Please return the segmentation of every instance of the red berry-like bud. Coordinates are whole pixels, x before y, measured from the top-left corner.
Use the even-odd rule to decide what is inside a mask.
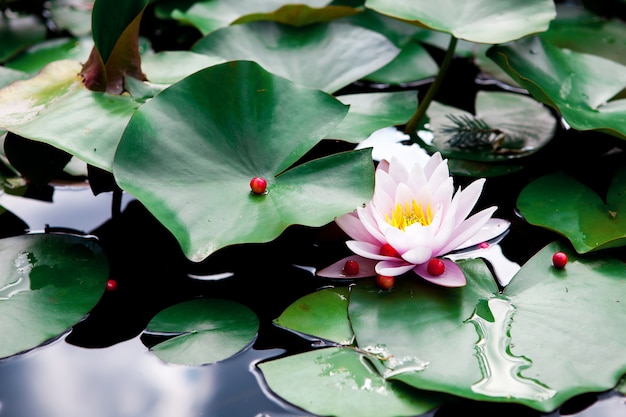
[[[380,255],[394,257],[398,257],[398,253],[390,244],[386,243],[380,247]]]
[[[483,242],[478,245],[478,247],[481,249],[486,249],[490,247],[490,244],[487,242]]]
[[[552,260],[553,266],[558,269],[564,269],[568,261],[568,259],[567,255],[563,252],[557,252],[553,255]]]
[[[106,290],[108,291],[112,291],[116,290],[118,285],[117,281],[113,279],[108,279],[106,285]]]
[[[358,274],[359,272],[359,265],[357,261],[353,260],[347,260],[343,268],[343,273],[348,276],[353,276]]]
[[[376,283],[378,287],[384,290],[387,290],[393,287],[395,282],[395,276],[377,275],[376,279]]]
[[[264,178],[258,177],[254,177],[250,182],[250,187],[253,193],[256,194],[263,194],[266,192],[267,188],[267,182]]]
[[[443,261],[439,259],[435,258],[432,258],[428,263],[427,267],[427,271],[430,275],[434,276],[438,276],[442,275],[445,271],[445,265]]]

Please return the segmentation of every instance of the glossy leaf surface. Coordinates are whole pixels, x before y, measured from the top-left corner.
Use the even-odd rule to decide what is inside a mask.
[[[571,249],[558,243],[552,243],[544,248],[525,264],[501,294],[487,265],[479,259],[458,262],[469,280],[466,286],[453,290],[429,284],[412,276],[400,277],[391,291],[381,291],[374,285],[373,280],[361,281],[352,289],[349,300],[348,315],[359,349],[367,355],[387,381],[398,380],[420,389],[438,391],[482,401],[510,402],[521,403],[542,411],[552,411],[568,399],[583,392],[608,390],[618,382],[625,369],[626,337],[621,331],[625,314],[621,306],[626,298],[624,283],[626,264],[607,255],[579,256]],[[570,259],[564,269],[555,269],[552,264],[552,255],[559,250],[565,252]],[[347,368],[349,372],[361,372],[359,363]],[[316,368],[319,364],[302,362],[299,367]],[[308,319],[306,312],[303,318],[305,324]],[[284,390],[279,395],[289,395]]]
[[[352,344],[354,335],[347,319],[347,312],[349,293],[348,287],[324,289],[303,297],[292,304],[274,321],[276,325],[309,335],[340,344]]]
[[[0,277],[0,332],[4,335],[0,339],[0,357],[7,357],[35,347],[62,334],[82,319],[95,305],[103,294],[108,276],[108,262],[103,252],[94,240],[70,235],[35,234],[2,239],[0,241],[0,254],[2,273]]]
[[[288,0],[243,0],[235,2],[227,0],[206,0],[202,1],[188,0],[183,1],[177,0],[160,1],[156,10],[160,16],[171,18],[193,26],[205,35],[220,28],[225,27],[245,16],[263,13],[272,13],[284,6],[294,3]],[[316,8],[322,7],[328,4],[330,0],[301,0],[298,4]]]
[[[255,13],[246,15],[234,21],[233,24],[239,24],[262,20],[269,21],[273,21],[284,24],[299,27],[317,23],[329,22],[330,21],[359,13],[360,10],[352,7],[344,6],[330,6],[315,8],[309,6],[305,4],[287,4],[270,13]]]
[[[6,67],[30,73],[35,73],[39,71],[46,65],[54,61],[67,59],[84,62],[88,58],[90,51],[93,46],[93,41],[87,38],[57,38],[45,42],[41,42],[25,51],[17,57],[6,63]]]
[[[199,71],[166,89],[139,109],[128,125],[117,152],[114,173],[121,187],[139,199],[177,238],[186,255],[192,260],[200,261],[222,247],[233,244],[271,241],[291,224],[319,226],[369,200],[373,187],[373,167],[370,151],[341,153],[289,168],[337,125],[345,116],[348,109],[329,94],[299,86],[265,71],[254,62],[240,61],[222,64]],[[249,183],[253,177],[263,177],[267,182],[267,193],[262,195],[251,194]]]
[[[167,362],[188,365],[203,365],[226,359],[242,350],[252,342],[256,336],[259,325],[258,317],[247,307],[234,301],[215,299],[197,299],[176,304],[160,312],[149,321],[145,333],[169,337],[165,340],[151,347],[150,350],[161,359]]]
[[[367,365],[367,358],[353,349],[343,348],[326,348],[291,356],[258,365],[272,391],[284,399],[316,415],[343,417],[363,416],[396,417],[421,415],[440,405],[444,401],[440,396],[421,392],[396,382],[386,380]]]
[[[516,202],[521,213],[529,223],[555,231],[568,238],[579,253],[626,245],[626,217],[622,214],[626,213],[626,169],[620,168],[612,180],[605,199],[587,186],[570,176],[562,172],[545,176],[532,182],[522,190]]]
[[[251,60],[256,62],[266,70],[289,79],[298,84],[322,90],[331,93],[379,69],[391,61],[401,51],[384,36],[376,32],[346,23],[333,22],[296,28],[271,22],[252,22],[244,25],[237,25],[219,30],[205,37],[196,43],[192,50],[199,53],[221,56],[229,60]]]
[[[343,95],[337,97],[341,102],[350,106],[347,116],[333,132],[329,134],[329,138],[346,140],[352,142],[359,142],[365,139],[378,129],[401,124],[410,118],[417,106],[417,95],[415,91],[404,91],[398,92],[367,93]]]
[[[556,14],[554,3],[550,0],[533,0],[522,2],[511,0],[476,0],[466,1],[461,4],[453,0],[434,2],[418,2],[410,0],[366,0],[365,6],[383,14],[414,23],[433,30],[449,33],[457,38],[474,42],[495,44],[508,42],[533,33],[545,31]]]
[[[506,45],[495,46],[488,51],[488,56],[501,66],[519,85],[528,90],[533,97],[559,111],[570,126],[579,130],[598,130],[626,139],[626,100],[622,99],[612,100],[626,85],[626,66],[601,57],[559,48],[537,37],[532,37]]]
[[[43,71],[31,79],[16,82],[0,90],[0,127],[26,138],[47,143],[65,151],[94,166],[111,171],[115,151],[123,131],[131,116],[141,104],[126,96],[117,96],[86,90],[78,75],[80,64],[75,61],[57,61],[45,67]]]

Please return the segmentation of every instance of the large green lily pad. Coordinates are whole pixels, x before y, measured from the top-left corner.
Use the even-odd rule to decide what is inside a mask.
[[[299,84],[331,93],[379,69],[391,61],[401,51],[384,36],[376,32],[346,23],[334,22],[317,24],[299,28],[279,24],[272,22],[252,22],[245,24],[232,26],[218,30],[198,41],[191,50],[194,52],[220,56],[230,60],[252,60],[261,65],[265,70],[289,79]]]
[[[234,301],[215,299],[196,299],[174,305],[158,313],[148,324],[145,333],[168,338],[149,349],[158,357],[166,362],[187,365],[200,365],[212,363],[229,358],[243,349],[251,343],[257,335],[259,324],[257,316],[247,307]]]
[[[2,239],[0,241],[0,263],[2,270],[0,277],[0,331],[0,357],[7,357],[34,348],[51,339],[58,337],[82,319],[95,305],[103,294],[108,276],[108,262],[103,252],[95,240],[71,235],[56,235],[52,234],[38,235],[34,234]]]
[[[501,66],[519,85],[528,90],[533,97],[559,111],[570,126],[578,130],[599,130],[621,138],[626,138],[626,99],[611,100],[626,87],[626,66],[598,56],[575,52],[568,49],[561,49],[538,37],[531,37],[510,44],[494,46],[487,52],[488,56]]]
[[[626,245],[626,185],[626,168],[620,168],[611,183],[605,200],[594,191],[572,177],[562,172],[544,176],[532,182],[521,191],[517,201],[518,208],[528,223],[555,231],[568,238],[579,253],[583,253]]]
[[[46,29],[45,24],[40,21],[36,16],[28,16],[8,18],[4,16],[0,16],[0,63],[4,62],[32,45],[44,40],[46,36]]]
[[[494,44],[508,42],[530,34],[545,31],[556,14],[554,2],[550,0],[533,0],[521,2],[513,0],[477,0],[465,1],[461,4],[453,0],[449,0],[434,2],[419,2],[411,0],[367,0],[364,5],[378,12],[434,30],[449,33],[457,38],[474,42]]]
[[[343,95],[337,97],[341,102],[350,106],[347,116],[333,132],[329,134],[329,138],[346,140],[352,142],[359,142],[365,139],[378,129],[403,124],[413,113],[417,105],[417,95],[415,91],[368,93]]]
[[[141,201],[177,238],[185,254],[192,260],[201,261],[220,248],[233,244],[271,241],[291,224],[320,226],[368,201],[373,189],[373,165],[370,152],[346,152],[314,160],[288,169],[340,123],[348,108],[328,94],[300,86],[265,71],[257,63],[238,61],[217,65],[197,72],[164,90],[135,113],[127,127],[116,154],[113,172],[120,186]],[[268,185],[266,194],[255,195],[250,192],[249,180],[258,176],[265,178]]]
[[[361,353],[349,348],[334,347],[315,350],[273,361],[258,364],[271,390],[284,399],[316,415],[343,417],[370,417],[397,417],[422,415],[440,405],[446,399],[442,396],[418,391],[401,383],[385,380],[374,369],[367,366],[367,358]]]
[[[115,150],[128,121],[140,103],[127,96],[118,96],[86,90],[77,74],[80,70],[80,62],[65,60],[54,62],[48,65],[36,76],[30,79],[15,82],[0,90],[0,128],[10,131],[26,138],[47,143],[65,151],[94,166],[111,172]]]
[[[499,293],[495,280],[486,264],[480,259],[458,261],[469,281],[465,287],[451,289],[430,284],[413,276],[400,277],[391,291],[380,291],[372,280],[360,281],[350,292],[348,315],[360,353],[364,353],[387,381],[401,381],[419,389],[442,392],[481,401],[520,403],[545,412],[554,410],[567,400],[581,393],[606,391],[616,385],[626,370],[626,336],[622,330],[626,314],[622,306],[626,299],[626,263],[605,254],[580,256],[569,246],[555,242],[545,247],[524,265],[503,292]],[[570,259],[564,269],[556,269],[552,264],[552,254],[563,250]],[[315,369],[319,362],[298,361],[300,369]],[[363,363],[346,366],[346,372],[364,372],[357,368],[370,365]],[[302,311],[302,323],[310,323],[309,312]],[[337,313],[334,320],[342,321],[346,318]],[[277,393],[288,397],[285,387]],[[297,323],[297,317],[291,317],[292,322]],[[299,404],[305,404],[305,399],[301,398]]]

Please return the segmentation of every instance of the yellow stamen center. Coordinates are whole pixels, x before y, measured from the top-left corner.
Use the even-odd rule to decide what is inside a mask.
[[[404,205],[398,204],[396,206],[390,215],[386,214],[386,221],[391,225],[399,229],[404,231],[406,227],[418,223],[424,226],[431,224],[432,220],[432,211],[429,203],[424,211],[423,204],[413,201]]]

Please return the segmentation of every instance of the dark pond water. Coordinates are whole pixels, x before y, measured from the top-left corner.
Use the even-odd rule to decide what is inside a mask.
[[[66,230],[97,235],[110,260],[112,277],[120,283],[117,290],[106,294],[90,315],[70,332],[59,339],[25,354],[0,361],[0,416],[33,417],[157,417],[161,416],[262,417],[305,416],[309,414],[271,395],[255,367],[259,361],[287,353],[295,353],[312,348],[310,342],[272,325],[271,321],[296,299],[329,283],[311,272],[344,255],[345,249],[333,226],[320,229],[292,227],[273,243],[226,248],[201,265],[192,264],[183,257],[175,241],[147,212],[140,204],[129,197],[124,197],[121,213],[111,219],[111,193],[94,197],[88,187],[58,187],[53,194],[54,203],[4,195],[0,196],[0,204],[12,211],[0,216],[5,236],[26,230]],[[261,321],[260,332],[253,346],[232,358],[212,365],[190,367],[165,364],[148,351],[149,339],[141,336],[142,330],[153,315],[167,306],[198,296],[225,298],[242,302],[257,313]],[[551,414],[542,414],[525,407],[464,401],[428,413],[426,417],[469,416],[543,416],[614,417],[626,415],[624,396],[610,392],[582,396],[567,403],[561,410]],[[529,256],[546,237],[541,234],[529,234],[514,222],[510,233],[516,237],[504,239],[527,247],[503,248],[521,258]],[[226,274],[229,278],[218,280],[212,279]],[[491,198],[507,199],[499,193]]]

